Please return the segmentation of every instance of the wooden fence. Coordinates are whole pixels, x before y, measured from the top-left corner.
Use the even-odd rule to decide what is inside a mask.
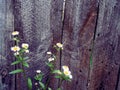
[[[56,68],[60,69],[60,66],[64,65],[68,65],[73,74],[73,78],[72,82],[63,82],[63,90],[120,90],[120,1],[118,0],[65,0],[65,11],[63,5],[64,0],[0,0],[0,90],[27,90],[23,78],[21,74],[17,75],[9,75],[8,73],[12,70],[21,66],[12,67],[10,64],[14,59],[10,49],[11,46],[14,45],[11,38],[11,31],[18,30],[22,39],[22,42],[27,42],[30,46],[30,52],[29,56],[30,58],[29,62],[31,67],[27,72],[28,76],[33,77],[37,69],[41,69],[45,74],[45,82],[49,75],[49,71],[44,62],[47,61],[46,52],[53,50],[52,46],[58,42],[62,42],[64,46],[64,51],[57,53],[58,57],[58,60],[56,64]],[[59,81],[52,79],[49,85],[55,89],[52,90],[56,90],[57,84],[58,86]],[[64,9],[64,14],[62,13]]]

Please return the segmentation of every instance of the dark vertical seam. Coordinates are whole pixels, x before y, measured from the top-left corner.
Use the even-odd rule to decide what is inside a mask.
[[[120,66],[119,64],[118,74],[117,75],[117,79],[116,83],[115,90],[118,90],[119,80],[120,82]]]
[[[14,29],[16,28],[15,24],[16,22],[15,18],[16,19],[15,11],[16,13],[16,7],[15,9],[17,1],[15,0],[11,0],[12,11],[14,18]],[[15,90],[17,90],[17,75],[15,73]],[[15,65],[14,69],[16,69],[18,67]],[[14,30],[13,29],[13,31],[14,31]]]
[[[64,27],[65,15],[65,10],[66,4],[66,0],[65,1],[63,0],[62,7],[61,19],[62,23],[61,34],[61,41],[60,41],[63,45],[63,33]],[[62,51],[60,51],[60,66],[59,68],[61,71],[62,67],[61,69],[62,63]],[[60,80],[58,81],[58,85],[59,87]],[[64,3],[65,3],[65,4],[64,5]],[[64,48],[63,49],[64,51]]]
[[[94,46],[96,37],[96,33],[98,24],[99,14],[99,1],[98,3],[97,10],[97,14],[96,18],[95,27],[93,38],[91,46],[90,60],[89,67],[88,76],[87,85],[87,89],[89,89],[88,86],[89,88],[90,81],[91,75],[90,77],[91,73],[90,71],[92,70],[93,60]]]
[[[62,21],[62,26],[61,30],[62,28],[61,37],[61,42],[63,45],[63,35],[64,27],[65,17],[65,13],[66,9],[65,11],[66,8],[66,0],[65,1],[63,0],[63,3],[64,7],[63,5],[62,15],[62,19],[61,17]],[[62,59],[62,51],[60,51],[60,69],[61,71]],[[64,51],[64,48],[63,49]],[[65,3],[65,4],[64,4],[64,3]]]

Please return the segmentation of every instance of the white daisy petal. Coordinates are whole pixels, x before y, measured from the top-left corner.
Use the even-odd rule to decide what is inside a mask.
[[[13,36],[18,35],[19,35],[19,32],[17,31],[13,31],[12,34]]]
[[[25,53],[29,53],[29,50],[25,50]]]
[[[27,49],[28,49],[29,45],[27,43],[23,43],[22,46],[22,48]]]
[[[72,79],[74,77],[71,75],[69,75],[69,78]]]
[[[51,57],[47,60],[50,62],[55,60],[55,59]]]
[[[20,51],[20,47],[18,46],[13,46],[15,47],[11,47],[11,51],[18,52],[16,51]]]
[[[58,43],[55,45],[58,46],[58,47],[63,49],[63,45],[64,44]]]
[[[36,70],[36,74],[37,72],[38,74],[41,73],[41,70]]]
[[[69,67],[65,65],[63,66],[62,67],[64,71],[67,70],[68,72],[69,68]]]
[[[53,54],[51,52],[47,52],[48,56],[49,55]]]

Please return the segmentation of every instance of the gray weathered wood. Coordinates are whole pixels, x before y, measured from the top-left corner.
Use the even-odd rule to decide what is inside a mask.
[[[60,69],[60,65],[67,65],[69,66],[73,76],[72,82],[64,82],[62,89],[65,90],[120,90],[120,42],[120,4],[119,0],[66,0],[65,13],[65,18],[62,24],[62,19],[63,1],[65,0],[0,0],[0,90],[27,90],[26,84],[21,74],[15,75],[10,75],[7,73],[15,68],[9,64],[14,60],[10,48],[13,44],[11,40],[11,33],[14,29],[20,32],[21,41],[30,44],[30,54],[28,55],[30,58],[29,60],[30,68],[26,69],[28,77],[32,77],[33,85],[35,82],[33,78],[36,70],[40,69],[45,74],[44,81],[45,83],[49,76],[50,78],[51,78],[50,85],[54,90],[56,90],[59,82],[49,75],[49,70],[45,63],[48,58],[46,54],[47,51],[51,51],[57,55],[56,69]],[[63,42],[64,48],[63,52],[57,52],[51,47],[58,42]],[[92,54],[93,64],[90,69],[90,57]],[[17,69],[21,66],[16,66]],[[92,49],[94,43],[94,47],[92,51]],[[35,87],[32,88],[35,90]],[[13,17],[14,14],[14,19]]]
[[[50,15],[50,28],[51,26],[50,30],[52,31],[52,37],[53,39],[51,45],[52,43],[52,48],[55,44],[62,41],[62,25],[63,27],[62,21],[62,17],[63,5],[63,1],[65,0],[51,0],[51,4]],[[61,61],[60,62],[61,58],[61,52],[59,52],[57,53],[53,48],[51,50],[53,53],[57,55],[57,62],[55,63],[56,67],[56,69],[60,69]],[[52,89],[55,90],[56,90],[58,86],[59,81],[54,79],[53,78],[54,78],[53,76],[51,80],[50,83],[50,87],[54,88]]]
[[[38,1],[30,0],[14,0],[16,1],[12,4],[16,5],[14,7],[15,11],[14,15],[15,14],[16,23],[15,24],[16,30],[20,31],[22,37],[22,41],[28,43],[30,46],[30,53],[29,58],[30,56],[29,64],[30,62],[30,67],[31,68],[27,69],[27,73],[30,77],[34,77],[35,75],[35,71],[39,69],[46,75],[45,78],[46,78],[48,71],[48,70],[45,65],[45,61],[47,61],[46,52],[48,51],[51,44],[52,36],[52,34],[50,30],[50,1],[42,0],[36,0]],[[26,86],[25,82],[21,76],[20,75],[17,79],[17,81],[21,84],[16,88],[19,90],[26,90]],[[22,85],[21,89],[19,89],[20,85]],[[22,80],[21,81],[21,82],[18,81]],[[34,81],[33,85],[35,83]],[[32,79],[33,81],[33,78]]]
[[[89,90],[120,90],[119,86],[115,86],[118,85],[118,81],[117,78],[120,77],[120,73],[119,75],[118,73],[120,62],[120,28],[120,4],[119,0],[100,0],[99,5],[99,16],[97,22],[98,22],[97,25],[96,36],[94,49],[93,60],[93,70],[92,68],[90,83]]]
[[[10,67],[11,60],[10,47],[12,45],[11,40],[11,34],[10,34],[13,30],[13,19],[14,21],[13,17],[11,5],[11,0],[0,0],[0,90],[14,90],[15,88],[15,77],[13,76],[11,76],[8,74],[13,68]]]
[[[62,13],[62,0],[57,1],[53,0],[32,0],[15,0],[13,3],[14,7],[15,23],[15,30],[16,30],[20,31],[21,39],[22,37],[22,42],[26,42],[29,43],[30,47],[30,52],[29,57],[30,57],[29,61],[31,69],[27,69],[27,72],[28,76],[32,77],[33,82],[34,81],[33,78],[35,75],[35,71],[39,69],[45,74],[44,81],[46,82],[47,79],[49,75],[49,69],[46,67],[45,62],[46,62],[48,58],[46,54],[47,51],[52,50],[52,45],[56,43],[61,41],[61,34],[60,34],[62,30],[62,21],[61,17]],[[23,82],[25,82],[21,76],[22,75],[18,75],[17,78],[17,82],[19,83],[17,86],[17,90],[26,90],[26,84]],[[54,85],[50,85],[53,86],[55,89],[57,85],[57,83]],[[59,64],[60,60],[58,60],[57,64],[58,66]],[[58,55],[58,59],[59,59],[59,53]],[[21,88],[20,85],[22,85],[23,86]],[[32,83],[34,84],[36,82]],[[59,8],[58,6],[59,4]],[[56,53],[55,51],[54,53]],[[58,67],[59,69],[59,66]],[[21,83],[22,81],[22,84]]]
[[[91,51],[90,49],[91,49],[94,33],[96,21],[97,13],[97,1],[95,0],[66,0],[65,15],[64,25],[63,34],[63,41],[64,49],[62,55],[62,65],[67,65],[69,66],[71,71],[73,75],[73,79],[71,83],[69,82],[64,82],[63,86],[63,90],[87,90],[87,86],[89,74],[89,63]]]

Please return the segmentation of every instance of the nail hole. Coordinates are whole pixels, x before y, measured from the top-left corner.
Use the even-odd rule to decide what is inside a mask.
[[[100,34],[97,35],[100,36]]]
[[[108,72],[108,75],[110,75],[110,72]]]
[[[91,51],[91,49],[88,50]]]
[[[78,81],[76,81],[76,86],[78,83]]]
[[[82,70],[79,70],[79,72],[82,72]]]
[[[105,48],[102,49],[105,50]]]

